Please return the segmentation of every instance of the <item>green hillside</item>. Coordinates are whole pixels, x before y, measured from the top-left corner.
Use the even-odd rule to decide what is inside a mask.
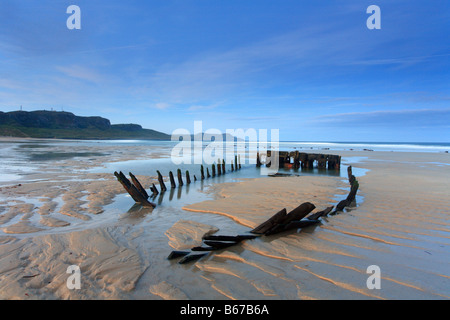
[[[0,112],[0,136],[15,137],[44,138],[67,139],[84,139],[88,140],[97,139],[137,139],[160,140],[170,140],[171,136],[164,133],[149,129],[145,129],[136,124],[123,124],[111,125],[110,120],[100,117],[80,117],[68,112],[46,111],[34,111],[30,112],[22,111],[16,111],[14,112]]]

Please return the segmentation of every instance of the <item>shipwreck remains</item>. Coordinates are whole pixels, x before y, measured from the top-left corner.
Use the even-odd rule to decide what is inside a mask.
[[[270,150],[267,150],[264,158],[264,154],[257,153],[257,162],[256,164],[258,168],[263,165],[262,159],[269,160],[265,164],[268,168],[272,166],[272,155],[278,154],[278,164],[279,168],[294,169],[304,168],[307,169],[312,169],[316,167],[320,169],[340,170],[341,160],[341,156],[337,155],[325,154],[307,153],[296,151],[280,151],[274,152]]]
[[[354,203],[359,186],[358,182],[352,171],[352,166],[347,167],[350,191],[347,197],[336,205],[330,206],[322,210],[315,212],[316,206],[309,202],[305,202],[289,212],[284,208],[246,234],[241,234],[236,236],[220,235],[207,235],[202,238],[204,246],[197,246],[188,251],[172,251],[168,257],[169,260],[181,258],[178,263],[183,264],[198,260],[213,251],[222,250],[239,244],[243,241],[250,240],[264,236],[270,236],[291,230],[305,228],[322,223],[321,220],[329,215],[335,215]],[[340,170],[341,156],[335,155],[303,153],[297,151],[289,152],[280,151],[278,155],[278,164],[280,168],[304,168],[313,169],[316,162],[319,169],[325,169]],[[156,204],[149,201],[150,196],[134,174],[129,173],[131,181],[121,172],[113,172],[117,179],[136,203],[146,207],[156,208]],[[200,176],[203,180],[226,174],[226,164],[224,159],[218,159],[217,164],[212,164],[210,173],[209,168],[206,168],[206,176],[204,166],[200,165]],[[163,195],[167,190],[163,175],[157,170],[160,191],[154,183],[149,187],[153,199],[159,194]],[[178,188],[192,184],[189,171],[186,171],[184,184],[181,170],[177,168]],[[271,166],[271,156],[276,154],[269,150],[266,154],[266,160],[270,159],[268,163],[262,163],[260,153],[257,154],[257,166]],[[239,171],[241,167],[240,156],[236,156],[230,166],[231,172]],[[172,192],[177,186],[174,174],[170,171],[169,176]],[[193,174],[194,183],[198,178]]]
[[[263,236],[270,236],[295,229],[300,229],[312,226],[321,223],[321,218],[325,218],[330,214],[334,215],[348,206],[354,201],[360,184],[352,173],[351,165],[348,170],[349,183],[351,187],[350,191],[346,199],[342,200],[336,207],[331,206],[317,212],[311,213],[315,208],[315,205],[309,202],[302,203],[301,205],[289,212],[284,208],[249,232],[248,234],[234,236],[222,235],[207,235],[202,238],[204,246],[198,246],[191,248],[191,251],[172,251],[167,258],[171,260],[183,257],[178,263],[183,264],[197,260],[205,256],[210,252],[225,249],[239,244],[245,240],[251,240]]]
[[[148,201],[149,196],[148,195],[145,191],[142,186],[137,179],[137,178],[130,173],[130,175],[132,179],[135,184],[131,183],[122,172],[117,173],[116,171],[114,174],[118,180],[122,185],[124,188],[130,195],[136,203],[140,203],[142,206],[147,207],[151,207],[153,208],[157,206],[155,204]],[[138,190],[141,189],[141,191]]]
[[[118,180],[136,203],[136,204],[140,204],[145,207],[156,207],[156,205],[148,200],[150,197],[146,190],[135,176],[130,172],[129,174],[131,181],[121,172],[114,172],[114,174]],[[192,183],[189,171],[186,171],[185,178],[187,183],[184,183],[183,177],[181,169],[177,169],[177,181],[176,180],[172,171],[169,172],[169,179],[171,187],[171,190],[177,188],[177,182],[179,188]],[[149,187],[153,199],[160,194],[164,194],[167,190],[164,177],[158,169],[157,173],[160,189],[159,191],[154,183]],[[207,166],[205,176],[205,168],[202,164],[200,167],[200,176],[202,181],[206,179],[213,178],[216,176],[216,164],[212,164],[211,168],[212,176]],[[224,159],[218,159],[217,164],[217,175],[219,176],[226,173],[226,163]],[[240,156],[235,156],[235,163],[232,162],[230,168],[232,173],[241,169]],[[195,174],[193,177],[195,182],[198,180]]]

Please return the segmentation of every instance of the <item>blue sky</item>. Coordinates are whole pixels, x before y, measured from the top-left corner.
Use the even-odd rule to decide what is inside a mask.
[[[321,141],[400,141],[448,142],[450,129],[450,4],[448,0],[400,1],[389,0],[253,1],[218,0],[108,1],[3,0],[0,4],[0,111],[18,110],[22,104],[25,111],[48,109],[69,111],[82,116],[103,116],[115,123],[137,123],[145,127],[169,133],[180,127],[193,131],[194,121],[203,120],[203,129],[280,129],[280,140]],[[81,30],[68,30],[66,8],[73,3],[81,8]],[[368,30],[366,8],[373,3],[381,8],[381,30]]]

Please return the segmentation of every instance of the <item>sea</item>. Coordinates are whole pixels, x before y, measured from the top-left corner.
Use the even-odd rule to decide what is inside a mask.
[[[101,165],[90,168],[88,172],[108,172],[121,171],[128,172],[132,170],[134,174],[155,175],[158,169],[165,176],[171,171],[176,175],[177,169],[194,171],[199,167],[199,162],[193,157],[187,161],[179,159],[175,161],[173,150],[181,144],[176,141],[130,140],[80,140],[22,139],[2,139],[0,143],[0,185],[8,184],[8,182],[19,181],[36,172],[43,164],[47,166],[53,162],[59,162],[69,160],[89,161],[93,159],[102,158]],[[282,141],[277,144],[280,151],[295,151],[315,153],[330,153],[342,151],[405,152],[446,153],[450,150],[450,143],[396,142],[326,142],[304,141]],[[242,167],[247,168],[255,168],[247,156],[262,146],[271,148],[270,142],[264,144],[251,142],[241,142],[224,148],[220,158],[226,158],[230,149],[233,154],[228,159],[234,159],[235,146],[243,147]],[[121,161],[111,161],[111,150],[119,150],[132,147],[143,148],[152,148],[148,158],[144,159]],[[302,174],[323,174],[334,175],[347,173],[339,173],[314,169],[315,170],[303,170]],[[260,177],[260,171],[248,170],[239,177]],[[207,142],[203,142],[201,150],[203,154],[211,145]],[[347,160],[357,161],[357,156],[350,159],[344,157],[341,162],[345,164]],[[205,176],[207,164],[202,158],[205,168]],[[158,154],[154,159],[151,154]],[[190,150],[196,152],[195,147]],[[230,166],[229,160],[226,167]]]

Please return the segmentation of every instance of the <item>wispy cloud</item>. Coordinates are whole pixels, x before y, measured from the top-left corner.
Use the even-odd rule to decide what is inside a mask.
[[[76,65],[72,65],[68,66],[57,66],[56,69],[66,75],[66,76],[91,82],[94,83],[100,83],[104,81],[104,77],[99,73],[96,70],[82,66]]]
[[[193,112],[197,111],[201,111],[202,112],[206,110],[212,110],[217,108],[223,103],[219,102],[218,103],[208,104],[203,104],[193,105],[188,108],[188,111],[193,111]]]
[[[170,108],[171,105],[168,103],[161,102],[154,104],[154,107],[157,109],[161,110],[165,110],[169,108]]]
[[[369,126],[378,127],[409,127],[413,128],[436,127],[450,127],[450,109],[422,109],[420,110],[408,110],[386,111],[360,112],[343,113],[319,116],[311,120],[310,124],[320,125],[324,126],[343,127],[351,126],[352,127],[365,127]]]

